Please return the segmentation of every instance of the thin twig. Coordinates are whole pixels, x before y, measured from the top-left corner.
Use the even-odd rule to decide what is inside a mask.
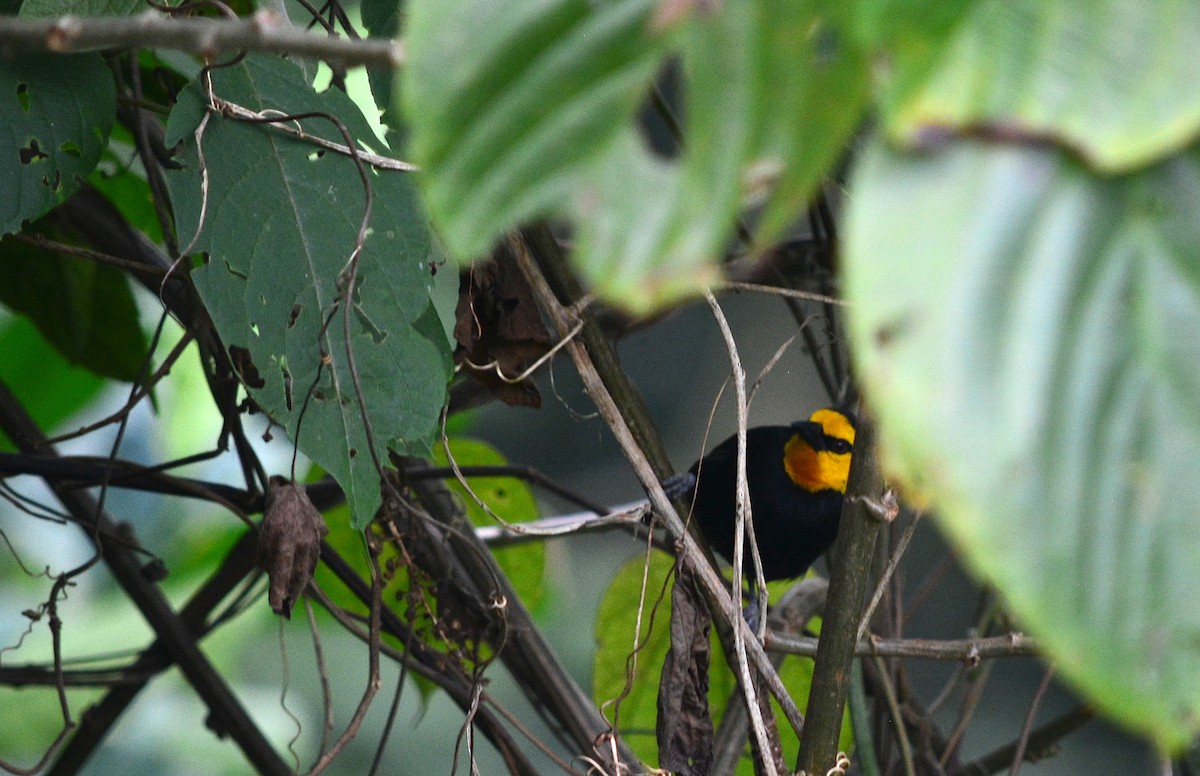
[[[1096,718],[1095,713],[1089,706],[1079,705],[1034,730],[1028,738],[1028,744],[1026,748],[1026,759],[1043,756],[1056,745],[1059,740]],[[1009,765],[1017,745],[1013,742],[964,765],[958,773],[962,776],[988,776],[1001,770]]]
[[[162,268],[108,254],[102,252],[67,244],[36,233],[18,233],[13,235],[14,238],[31,246],[47,251],[61,254],[124,270],[129,272],[143,274],[154,277],[161,277],[166,273]]]
[[[860,621],[857,633],[857,640],[861,641],[868,628],[872,617],[899,563],[911,540],[923,512],[917,512],[903,533],[897,546],[888,561],[876,587],[875,591],[866,608]]]
[[[722,289],[763,293],[788,298],[820,302],[826,304],[849,307],[849,302],[819,293],[768,285],[747,282],[729,281],[723,285]]]
[[[1014,753],[1009,776],[1018,776],[1022,764],[1037,715],[1042,703],[1051,683],[1055,673],[1054,667],[1050,666],[1046,671],[1036,691],[1025,720]]]
[[[746,470],[748,411],[745,378],[735,341],[724,314],[710,290],[704,294],[723,337],[730,362],[736,394],[737,432],[736,488],[733,572],[730,619],[742,618],[742,597],[740,593],[743,568],[744,540],[749,537],[756,583],[755,588],[756,595],[766,592],[766,583],[755,537]],[[746,656],[745,635],[740,627],[733,631],[738,673],[751,723],[750,730],[755,737],[758,751],[761,755],[759,765],[766,774],[777,774],[776,759],[768,754],[773,751],[772,739],[777,739],[778,733],[772,718],[770,729],[765,723],[759,701],[755,679],[750,671]],[[766,617],[759,615],[760,638],[766,627]]]
[[[902,760],[906,776],[916,776],[912,748],[907,733],[906,728],[894,687],[882,658],[877,656],[874,660],[876,668],[879,674],[887,705],[892,718],[901,752]]]

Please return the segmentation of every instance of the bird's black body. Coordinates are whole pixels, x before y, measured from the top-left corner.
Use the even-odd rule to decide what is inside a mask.
[[[766,580],[800,577],[833,543],[837,534],[853,437],[853,418],[827,410],[814,413],[814,419],[826,417],[826,428],[814,420],[797,422],[791,426],[764,426],[747,430],[747,478],[755,534]],[[693,494],[693,515],[715,552],[732,561],[735,534],[737,439],[731,436],[694,464],[688,474],[679,476],[680,491]],[[827,419],[836,414],[837,434],[849,435],[849,439],[831,436]],[[752,574],[749,545],[744,553],[746,574]],[[823,455],[827,463],[838,460],[826,470],[815,463]],[[838,480],[822,480],[832,469],[838,472]]]

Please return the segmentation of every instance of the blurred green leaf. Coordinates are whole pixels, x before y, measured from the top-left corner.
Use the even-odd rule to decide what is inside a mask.
[[[595,4],[582,0],[497,4],[483,0],[411,2],[407,37],[408,51],[402,93],[412,131],[411,154],[428,172],[421,180],[426,201],[453,255],[469,259],[486,253],[494,239],[513,224],[557,206],[570,189],[572,173],[602,150],[613,133],[630,119],[658,63],[656,38],[645,29],[653,0],[628,0]]]
[[[8,236],[0,240],[0,303],[32,320],[45,338],[70,362],[102,376],[128,381],[136,380],[144,367],[148,344],[139,323],[138,311],[125,275],[113,268],[40,248]],[[61,235],[51,232],[47,236],[58,239]]]
[[[854,19],[842,2],[771,0],[724,4],[718,13],[693,13],[669,22],[653,19],[659,5],[650,0],[523,2],[501,6],[475,0],[413,2],[402,97],[413,132],[411,151],[430,210],[453,255],[467,260],[483,254],[503,231],[529,218],[554,214],[573,218],[577,226],[574,260],[601,295],[638,313],[698,292],[718,277],[718,263],[742,206],[763,205],[759,237],[770,240],[801,213],[817,180],[832,165],[862,113],[867,94],[867,61],[855,44]],[[686,95],[683,107],[687,134],[680,157],[668,161],[648,149],[632,118],[650,92],[652,77],[672,52],[680,56]],[[464,24],[479,32],[463,36]]]
[[[968,131],[1004,137],[1021,136],[1054,142],[1074,150],[1102,171],[1129,171],[1183,148],[1200,134],[1200,79],[1196,78],[1195,55],[1200,46],[1200,6],[1191,0],[1100,0],[1088,3],[1048,3],[1041,0],[982,0],[962,19],[947,46],[938,51],[937,64],[921,79],[906,79],[906,93],[896,95],[885,120],[890,138],[918,144],[943,137],[948,131]]]
[[[520,523],[538,518],[538,512],[535,498],[527,485],[518,479],[510,477],[470,477],[468,482],[474,494],[495,516],[490,515],[481,508],[475,499],[455,480],[448,480],[448,485],[452,491],[458,494],[472,523],[477,526],[495,525],[497,517],[505,523]],[[536,610],[544,599],[545,545],[540,540],[496,549],[492,553],[529,610]],[[459,467],[507,465],[507,460],[494,447],[483,441],[464,438],[449,438],[450,452]],[[434,463],[441,466],[448,465],[444,448],[439,444],[434,450]]]
[[[86,176],[98,162],[112,127],[116,108],[115,90],[110,72],[99,54],[73,55],[29,55],[16,58],[0,58],[0,187],[0,236],[20,230],[23,223],[44,214],[79,188],[79,179]]]
[[[0,368],[0,377],[40,428],[52,430],[84,407],[97,395],[105,382],[89,370],[69,364],[39,333],[28,319],[20,317],[6,319],[0,327],[0,353],[4,353]],[[11,451],[17,450],[7,436],[0,430],[0,450]]]
[[[362,410],[348,360],[339,278],[352,254],[364,209],[364,186],[351,159],[256,124],[212,118],[203,136],[207,194],[205,202],[193,133],[204,115],[205,97],[196,82],[183,93],[170,118],[167,144],[185,141],[184,169],[169,176],[180,240],[186,243],[198,230],[202,208],[207,215],[194,248],[209,253],[209,262],[192,273],[195,283],[244,381],[257,404],[294,438],[303,412],[299,448],[337,478],[347,494],[356,528],[366,526],[379,504],[379,476],[369,451]],[[456,273],[430,270],[443,260],[406,173],[370,169],[368,175],[374,198],[370,232],[359,260],[349,335],[365,408],[373,427],[375,448],[384,464],[388,445],[404,453],[429,455],[451,370],[451,346],[433,297],[442,297],[441,285],[458,283]],[[295,113],[322,111],[338,117],[355,137],[371,138],[371,129],[356,106],[340,91],[314,92],[294,65],[274,57],[250,56],[240,64],[212,72],[215,93],[250,110]],[[343,144],[343,138],[329,120],[310,118],[299,121],[305,132]]]
[[[853,343],[865,389],[880,420],[887,461],[910,491],[930,501],[973,567],[999,588],[1024,626],[1036,633],[1063,674],[1115,718],[1173,748],[1187,744],[1200,725],[1200,481],[1194,475],[1200,461],[1200,290],[1200,152],[1194,149],[1138,174],[1100,180],[1064,152],[961,141],[934,155],[907,156],[877,144],[866,154],[853,181],[845,264]]]

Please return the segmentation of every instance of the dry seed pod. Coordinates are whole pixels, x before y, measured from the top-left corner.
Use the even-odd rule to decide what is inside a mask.
[[[290,618],[291,609],[312,579],[319,557],[322,538],[329,532],[321,515],[312,504],[303,487],[280,477],[272,477],[267,496],[267,504],[259,534],[257,563],[269,576],[269,603],[274,612]]]

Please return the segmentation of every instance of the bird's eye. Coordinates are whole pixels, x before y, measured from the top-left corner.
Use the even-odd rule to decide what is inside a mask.
[[[840,439],[833,439],[829,441],[827,446],[830,451],[836,454],[846,454],[851,452],[852,448],[851,444],[848,441]]]

